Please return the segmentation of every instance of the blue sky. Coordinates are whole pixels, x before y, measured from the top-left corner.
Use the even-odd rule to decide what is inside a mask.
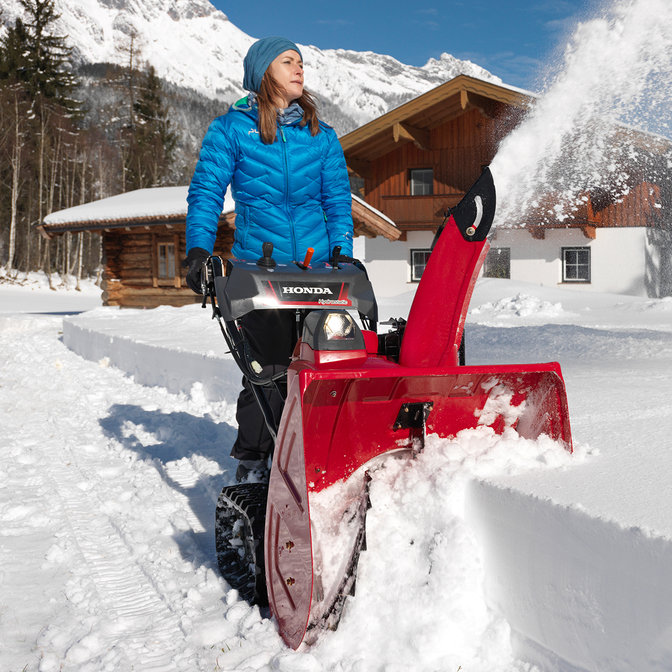
[[[313,0],[304,4],[271,2],[267,0],[210,0],[236,25],[251,36],[284,35],[301,44],[312,44],[322,48],[343,48],[389,54],[406,64],[423,65],[430,58],[447,52],[461,59],[469,59],[499,76],[508,84],[533,89],[541,76],[545,65],[553,62],[578,20],[588,18],[598,5],[597,0],[531,0],[527,2],[514,0],[412,0],[408,3],[397,0]]]

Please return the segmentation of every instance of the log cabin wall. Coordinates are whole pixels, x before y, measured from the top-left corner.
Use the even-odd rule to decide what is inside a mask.
[[[152,308],[162,305],[182,306],[200,301],[199,297],[187,287],[185,281],[186,269],[181,266],[186,254],[185,226],[172,226],[130,227],[126,229],[111,229],[103,232],[104,265],[102,287],[103,305]],[[226,224],[220,224],[214,253],[228,259],[233,242],[233,229]]]

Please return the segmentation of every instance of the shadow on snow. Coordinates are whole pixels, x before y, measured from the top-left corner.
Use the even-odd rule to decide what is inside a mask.
[[[156,410],[147,410],[139,406],[115,403],[110,409],[109,415],[100,421],[101,427],[107,436],[138,455],[140,459],[151,462],[165,482],[188,499],[189,506],[203,527],[203,532],[191,531],[176,533],[175,537],[183,557],[189,562],[202,564],[217,570],[216,554],[214,544],[214,522],[216,502],[222,487],[234,483],[237,461],[229,456],[230,449],[236,437],[237,429],[229,424],[217,422],[206,417],[198,417],[185,412],[166,413]],[[208,470],[223,472],[210,475],[176,464],[183,460],[190,461],[199,457],[217,464],[209,466]]]

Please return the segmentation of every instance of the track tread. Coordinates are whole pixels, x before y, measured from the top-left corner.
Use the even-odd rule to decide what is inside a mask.
[[[264,536],[267,493],[268,489],[266,483],[244,483],[237,485],[223,487],[217,503],[215,525],[215,538],[218,563],[220,571],[229,584],[239,592],[240,596],[251,604],[267,607],[268,603],[265,579],[264,552]]]

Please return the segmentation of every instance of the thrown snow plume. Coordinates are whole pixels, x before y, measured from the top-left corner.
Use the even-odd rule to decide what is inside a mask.
[[[502,226],[553,220],[565,221],[580,209],[589,192],[616,200],[626,194],[635,181],[654,179],[658,172],[667,171],[671,165],[668,138],[672,131],[672,97],[669,86],[672,75],[672,3],[668,0],[617,0],[601,16],[579,25],[566,49],[562,69],[540,97],[527,119],[504,140],[492,164],[499,200],[497,223]],[[645,135],[632,133],[632,127],[647,131]]]

